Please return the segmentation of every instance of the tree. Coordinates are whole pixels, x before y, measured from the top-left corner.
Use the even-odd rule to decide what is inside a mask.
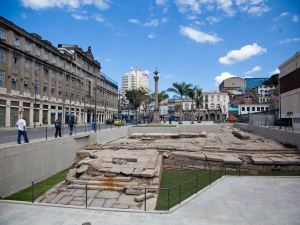
[[[263,82],[264,85],[269,86],[277,86],[278,84],[278,74],[275,74],[273,75],[268,79]]]
[[[187,95],[190,99],[191,97],[192,103],[191,107],[192,113],[192,122],[190,123],[194,124],[194,100],[196,96],[195,90],[196,92],[196,87],[192,87],[187,90]]]
[[[135,111],[136,117],[136,122],[137,120],[137,110],[146,99],[147,98],[148,90],[144,88],[139,88],[137,89],[127,90],[125,94],[126,97],[131,105],[133,110]]]
[[[182,100],[182,97],[187,95],[188,91],[192,86],[192,84],[188,84],[184,82],[180,83],[174,82],[176,83],[173,83],[172,87],[167,89],[168,92],[172,92],[179,95]],[[182,109],[182,105],[181,104],[180,111],[180,115],[179,119],[180,118],[179,122],[180,124],[182,123],[181,120]]]
[[[202,89],[199,87],[195,87],[195,101],[196,107],[198,111],[198,124],[200,121],[200,109],[203,103]]]
[[[158,107],[160,106],[161,102],[162,102],[170,97],[169,96],[167,93],[167,91],[163,90],[162,91],[158,93]],[[151,97],[153,100],[154,102],[155,100],[155,93],[153,93],[152,92]]]

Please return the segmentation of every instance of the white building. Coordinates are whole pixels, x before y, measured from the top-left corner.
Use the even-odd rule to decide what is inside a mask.
[[[138,68],[135,68],[130,71],[131,72],[125,73],[122,77],[122,93],[125,93],[125,91],[140,88],[144,88],[149,89],[149,85],[148,74],[142,71]]]
[[[225,93],[214,91],[210,92],[204,92],[202,93],[203,99],[203,109],[214,110],[220,110],[222,111],[222,115],[226,115],[226,119],[228,116],[228,112],[229,98],[228,93]]]
[[[253,113],[257,113],[267,111],[269,110],[269,104],[239,104],[238,107],[238,111],[239,113],[237,114],[242,115],[244,115],[249,113],[249,114]]]
[[[274,92],[273,91],[277,88],[274,86],[267,86],[263,85],[259,87],[257,87],[258,100],[260,104],[266,103],[271,101],[272,97],[272,94],[270,94]]]
[[[287,60],[281,65],[279,67],[280,72],[279,76],[280,98],[280,108],[281,118],[288,120],[292,120],[293,127],[300,130],[300,52],[296,52],[292,57]]]

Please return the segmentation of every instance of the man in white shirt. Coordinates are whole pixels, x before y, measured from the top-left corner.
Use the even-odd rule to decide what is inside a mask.
[[[22,118],[18,120],[16,124],[16,125],[18,128],[18,135],[17,140],[18,144],[21,144],[21,137],[23,134],[24,140],[27,144],[29,141],[27,136],[26,127],[26,121]]]

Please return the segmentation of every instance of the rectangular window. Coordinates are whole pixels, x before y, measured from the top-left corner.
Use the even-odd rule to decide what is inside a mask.
[[[44,80],[47,81],[48,81],[49,76],[49,72],[48,68],[44,68]]]
[[[47,96],[48,95],[47,92],[47,84],[44,84],[43,87],[43,96]]]
[[[55,97],[55,88],[51,88],[51,97]]]
[[[41,66],[38,64],[36,64],[35,67],[35,75],[38,76],[40,75]]]
[[[255,107],[252,107],[252,111],[255,111]]]
[[[24,78],[24,92],[26,92],[30,93],[31,87],[30,83],[30,79],[28,78]]]
[[[242,107],[242,111],[245,111],[245,107]]]
[[[0,71],[0,87],[5,87],[5,72],[1,70]]]
[[[28,53],[32,52],[31,51],[32,46],[30,42],[26,40],[25,43],[25,51]]]
[[[269,109],[269,107],[266,107],[266,111],[270,110]]]
[[[48,53],[45,49],[44,54],[44,60],[47,61],[48,61],[49,58]]]
[[[18,48],[19,48],[20,44],[20,38],[19,37],[15,35],[14,38],[14,46]]]
[[[52,63],[55,65],[57,61],[56,56],[53,55],[52,59]]]
[[[247,107],[247,111],[249,112],[250,111],[250,107]]]
[[[36,45],[36,50],[35,55],[38,57],[42,56],[41,55],[41,48],[37,46]]]
[[[13,62],[12,63],[13,67],[18,67],[18,63],[19,59],[18,61],[18,55],[15,55],[14,53],[13,58]]]
[[[260,111],[260,107],[257,107],[257,111]]]
[[[261,111],[264,111],[264,107],[261,107]]]
[[[31,68],[31,61],[29,59],[25,59],[25,63],[24,66],[26,71],[29,71]]]
[[[0,39],[5,41],[7,39],[7,35],[6,31],[0,28]]]
[[[18,76],[17,75],[13,75],[12,78],[11,83],[12,81],[12,90],[18,90]]]
[[[6,63],[7,54],[5,50],[1,49],[0,50],[0,63]]]

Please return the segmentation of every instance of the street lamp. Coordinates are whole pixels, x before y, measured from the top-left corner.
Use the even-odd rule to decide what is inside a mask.
[[[36,117],[37,111],[36,113],[37,107],[36,103],[37,99],[37,77],[36,77],[34,85],[34,119],[33,117],[34,121],[34,128],[36,128],[36,119],[37,115]]]
[[[152,73],[154,73],[155,89],[155,103],[154,110],[153,123],[159,123],[160,121],[159,111],[158,104],[158,85],[159,75],[158,77],[159,72],[157,71],[157,67],[154,72]]]

